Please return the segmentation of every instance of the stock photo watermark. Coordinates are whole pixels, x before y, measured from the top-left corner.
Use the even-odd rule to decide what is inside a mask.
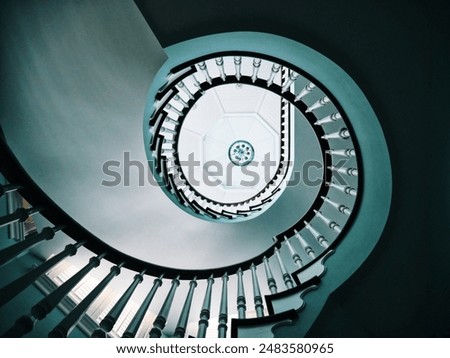
[[[231,162],[225,163],[214,160],[204,161],[196,160],[192,152],[186,160],[180,160],[179,165],[182,169],[183,175],[192,187],[203,185],[214,187],[221,185],[229,186],[238,185],[242,187],[254,187],[262,183],[267,184],[272,181],[275,175],[284,175],[293,166],[293,162],[280,163],[270,158],[270,153],[267,153],[261,161],[253,160],[244,166],[239,166]],[[124,152],[121,160],[110,160],[103,163],[102,168],[103,179],[100,186],[108,187],[157,186],[164,185],[163,179],[156,179],[150,169],[151,162],[144,162],[132,159],[129,152]],[[323,163],[317,160],[305,160],[302,164],[300,169],[295,167],[286,183],[288,187],[303,185],[310,187],[320,186],[323,181]],[[347,185],[347,181],[338,171],[334,171],[333,180],[336,184]],[[337,169],[345,167],[348,160],[342,159],[332,165]],[[236,185],[236,177],[239,181]]]

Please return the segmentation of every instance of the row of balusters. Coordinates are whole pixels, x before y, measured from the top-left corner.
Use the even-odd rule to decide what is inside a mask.
[[[69,293],[84,278],[107,256],[107,251],[91,258],[85,266],[32,307],[30,313],[19,318],[11,328],[2,335],[5,337],[20,337],[31,331],[36,321],[44,319]],[[77,251],[86,242],[78,242],[67,246],[61,251],[20,277],[0,289],[0,306],[5,305],[49,270],[67,257],[76,255]],[[124,262],[112,267],[110,271],[84,299],[49,333],[49,337],[66,337],[95,300],[114,278],[120,274]],[[146,272],[142,271],[134,276],[133,281],[117,302],[99,324],[99,328],[92,333],[92,337],[105,337],[113,328],[137,287],[144,279]],[[53,239],[58,231],[63,230],[62,226],[43,228],[40,233],[31,234],[23,241],[18,242],[0,251],[0,266],[7,264],[23,253],[41,242]],[[149,337],[154,338],[161,337],[177,289],[180,284],[180,277],[172,279],[170,289],[150,330]],[[153,285],[125,331],[123,337],[135,337],[147,311],[158,289],[162,284],[164,273],[153,280]],[[222,285],[218,323],[218,337],[225,337],[228,329],[228,272],[221,277]],[[215,280],[212,275],[208,278],[202,307],[199,318],[197,337],[205,337],[209,322],[211,306],[211,292]],[[189,283],[189,289],[173,337],[184,337],[187,325],[194,292],[198,282],[194,277]],[[264,304],[257,273],[257,266],[253,263],[249,269],[252,279],[254,304],[257,317],[264,316]],[[239,269],[236,273],[237,279],[237,296],[236,301],[238,318],[242,319],[246,318],[246,299],[244,291],[243,270]],[[288,271],[278,248],[274,248],[273,255],[280,269],[285,289],[293,288],[295,283]],[[267,285],[271,294],[277,293],[279,288],[272,272],[270,257],[264,257],[261,264],[264,268]],[[15,213],[0,218],[2,226],[26,219],[21,208]],[[289,239],[285,238],[284,243],[287,247],[296,266],[300,268],[305,265]],[[312,248],[297,231],[296,236],[304,252],[309,258],[313,259],[317,256]],[[309,225],[317,240],[324,248],[328,248],[328,243],[324,237]],[[18,186],[1,186],[3,192],[17,190]],[[27,215],[38,212],[36,209],[25,209]]]
[[[258,58],[251,58],[243,57],[252,61],[253,70],[251,76],[251,81],[256,84],[258,80],[265,81],[267,88],[273,85],[276,77],[280,72],[281,69],[286,67],[271,61],[263,60],[271,64],[271,68],[268,78],[260,77],[260,70],[263,59]],[[300,76],[297,72],[289,69],[288,78],[280,83],[280,91],[282,94],[291,90],[292,86]],[[295,97],[293,102],[298,102],[316,89],[318,87],[312,82],[308,82],[297,94],[293,93]],[[202,61],[195,65],[202,73],[204,77],[204,81],[211,85],[215,77],[212,77],[209,70],[206,61]],[[306,112],[309,113],[332,102],[328,96],[324,96],[306,108]],[[242,76],[241,67],[243,56],[234,56],[233,61],[235,65],[235,70],[232,75],[240,82]],[[225,72],[224,65],[224,57],[215,58],[215,63],[219,71],[219,77],[225,82],[228,76]],[[195,92],[192,92],[182,79],[176,85],[180,90],[186,94],[188,100],[194,99]],[[195,86],[197,91],[201,91],[201,85],[203,81],[200,81],[194,73],[189,76]],[[181,103],[183,107],[188,108],[187,102],[179,96],[175,100]],[[338,113],[331,118],[324,118],[325,122],[330,120],[335,121],[340,118],[340,114]],[[173,109],[173,106],[170,106],[166,109]]]
[[[253,58],[253,72],[251,76],[252,81],[265,80],[267,87],[271,86],[274,82],[275,77],[280,71],[284,67],[276,63],[272,63],[270,74],[267,79],[258,77],[260,67],[261,67],[262,60],[258,58]],[[185,80],[181,80],[175,84],[177,88],[186,94],[188,100],[185,100],[178,94],[172,97],[185,108],[189,107],[188,101],[194,99],[195,92],[192,92],[185,83]],[[286,80],[281,83],[281,94],[289,91],[300,76],[297,72],[289,69],[289,74]],[[308,82],[299,92],[294,98],[294,102],[298,102],[318,88],[313,82]],[[333,102],[325,95],[307,107],[306,113],[310,113]],[[336,112],[317,120],[314,124],[321,125],[338,121],[343,118],[339,112]],[[342,128],[339,132],[327,134],[322,138],[327,139],[338,138],[347,139],[350,137],[349,132],[347,128]],[[204,80],[210,84],[214,78],[209,74],[207,62],[203,61],[196,65],[204,75]],[[242,78],[241,70],[242,56],[234,56],[235,70],[234,75],[238,81]],[[215,58],[215,62],[218,67],[220,75],[223,81],[226,81],[227,76],[224,69],[224,61],[223,57]],[[198,91],[201,91],[202,82],[196,77],[195,73],[188,76]],[[166,104],[165,109],[173,112],[179,116],[183,116],[182,112],[172,105]],[[168,115],[165,120],[168,122],[178,126],[179,122]],[[168,134],[173,130],[167,129]]]

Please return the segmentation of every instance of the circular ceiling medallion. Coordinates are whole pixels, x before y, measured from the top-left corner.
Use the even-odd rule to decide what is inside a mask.
[[[252,145],[248,141],[242,140],[236,140],[230,147],[228,153],[229,158],[232,163],[238,166],[245,166],[249,164],[253,159],[255,155],[254,149]]]

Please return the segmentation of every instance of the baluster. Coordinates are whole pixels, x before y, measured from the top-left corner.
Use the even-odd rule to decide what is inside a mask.
[[[258,279],[256,272],[256,266],[252,263],[250,267],[252,275],[253,291],[255,308],[257,316],[258,317],[263,317],[264,315],[264,311],[263,302],[260,290]]]
[[[314,121],[314,125],[320,125],[328,123],[335,122],[339,119],[343,119],[342,118],[341,114],[337,112],[329,115],[315,122]]]
[[[187,187],[183,187],[181,190],[184,194],[187,200],[189,201],[189,197],[192,192],[191,191],[189,186],[185,186]]]
[[[167,110],[169,110],[177,114],[178,116],[182,117],[185,115],[182,112],[175,107],[169,103],[165,106],[166,111]]]
[[[317,217],[321,219],[329,228],[339,233],[341,232],[340,226],[334,221],[331,220],[324,216],[321,212],[314,209],[314,213],[315,212]]]
[[[84,267],[62,284],[36,304],[32,307],[31,312],[33,316],[40,320],[44,319],[59,303],[92,269],[98,267],[101,261],[106,255],[106,252],[98,256],[90,258],[89,262]]]
[[[68,256],[72,256],[76,254],[78,248],[84,244],[84,242],[79,242],[81,243],[67,245],[63,251],[54,256],[50,258],[46,261],[29,272],[7,285],[0,289],[0,307],[4,305],[30,285],[41,275],[49,270],[55,265]]]
[[[349,186],[345,186],[336,184],[332,182],[328,182],[327,185],[330,187],[336,188],[338,190],[348,195],[355,196],[356,196],[357,192],[357,190]]]
[[[268,286],[271,293],[272,294],[276,294],[277,292],[277,287],[276,282],[273,276],[269,263],[269,261],[265,255],[263,258],[263,261],[264,265],[267,281]]]
[[[39,207],[34,207],[29,209],[21,208],[17,209],[16,211],[10,214],[8,214],[2,217],[0,217],[0,227],[1,227],[17,222],[23,222],[30,216],[41,211],[43,209]]]
[[[140,273],[135,275],[133,281],[127,289],[113,307],[103,319],[100,323],[100,327],[106,332],[110,332],[113,328],[126,306],[137,287],[143,280],[143,275],[145,274],[145,270]]]
[[[197,286],[196,278],[194,278],[194,279],[190,281],[190,287],[179,319],[174,333],[174,337],[177,338],[184,338],[186,330],[186,328],[188,320],[193,297],[194,291]]]
[[[246,317],[246,301],[244,288],[243,281],[243,273],[241,268],[239,268],[237,272],[238,283],[237,292],[237,300],[238,318],[241,319],[245,319]]]
[[[7,201],[7,209],[6,214],[10,214],[14,213],[18,209],[23,208],[23,200],[19,192],[14,191],[8,193],[6,197]],[[17,241],[23,241],[25,237],[24,228],[24,223],[19,221],[12,224],[8,226],[8,238],[13,239]]]
[[[189,104],[185,101],[177,94],[172,98],[178,102],[185,108],[188,108],[189,106]]]
[[[313,259],[316,258],[315,252],[314,251],[307,241],[304,239],[298,231],[294,229],[295,235],[297,238],[302,248],[307,255]]]
[[[183,81],[180,81],[177,85],[182,91],[186,93],[186,94],[190,100],[194,99],[194,97],[192,93],[190,91],[186,86]]]
[[[324,201],[328,203],[340,212],[346,215],[350,215],[351,212],[349,208],[342,204],[339,204],[333,201],[327,197],[321,196],[321,197]]]
[[[103,291],[115,276],[119,275],[122,267],[124,263],[111,267],[110,272],[79,304],[51,331],[49,332],[48,337],[51,338],[65,338],[79,321],[85,313],[95,300]]]
[[[330,150],[326,150],[326,153],[333,155],[343,156],[348,157],[354,157],[356,154],[354,149],[342,149],[340,150],[332,149]]]
[[[7,184],[4,185],[0,184],[0,198],[2,198],[5,194],[16,191],[17,190],[21,189],[21,185]]]
[[[291,276],[289,274],[283,262],[278,248],[275,248],[274,250],[279,264],[283,279],[285,284],[288,289],[290,289],[294,287]]]
[[[221,79],[224,81],[226,80],[226,75],[224,70],[224,66],[223,57],[219,57],[215,59],[215,62],[219,70]]]
[[[256,58],[254,59],[253,60],[253,68],[252,77],[251,77],[253,84],[256,81],[260,66],[261,66],[261,59]]]
[[[163,275],[159,276],[161,277],[155,279],[152,287],[128,326],[124,333],[122,337],[125,338],[133,338],[135,337],[147,311],[158,289],[162,284]]]
[[[172,118],[168,116],[165,118],[165,122],[173,124],[174,126],[178,126],[180,123],[176,120],[172,119]],[[163,143],[165,143],[164,141]]]
[[[214,284],[214,280],[212,275],[208,278],[207,282],[207,286],[201,312],[200,313],[200,318],[198,328],[197,338],[205,338],[206,335],[206,331],[209,324],[210,313],[211,301],[212,285]]]
[[[33,247],[39,243],[45,240],[49,241],[56,235],[54,234],[63,228],[61,226],[51,228],[49,227],[43,228],[39,234],[38,233],[29,235],[24,241],[21,241],[0,251],[0,266],[4,265],[8,263],[17,257],[24,251]]]
[[[198,64],[199,69],[202,71],[202,72],[206,80],[209,84],[212,84],[212,80],[210,74],[209,74],[207,66],[205,61],[203,61]]]
[[[153,327],[150,332],[149,335],[150,338],[160,338],[162,334],[162,330],[163,330],[166,324],[167,319],[175,294],[176,290],[180,284],[179,276],[172,280],[171,287],[167,296],[160,310],[158,315],[153,324]]]
[[[289,90],[289,89],[292,84],[299,76],[299,74],[293,71],[289,70],[290,72],[289,76],[286,82],[283,86],[281,92],[284,93]]]
[[[162,148],[161,155],[164,156],[168,156],[173,157],[173,154],[176,153],[176,150],[172,148],[164,148],[163,150]]]
[[[311,82],[305,86],[295,98],[294,101],[296,102],[298,101],[311,92],[316,86],[316,85]]]
[[[171,129],[165,127],[161,127],[161,132],[166,133],[173,134],[171,135],[176,135],[177,133],[177,132]]]
[[[241,66],[242,60],[241,56],[234,56],[235,74],[236,79],[239,81],[241,77]]]
[[[285,237],[285,242],[288,248],[292,258],[294,262],[299,268],[303,267],[303,264],[299,254],[297,252],[293,247],[289,240]]]
[[[313,104],[307,108],[306,113],[309,113],[315,110],[316,109],[320,108],[324,106],[331,101],[330,100],[327,96],[325,96],[317,101]]]
[[[169,174],[171,171],[175,171],[178,167],[175,162],[173,158],[167,158],[166,161],[166,166],[168,170]]]
[[[186,183],[185,181],[182,177],[180,173],[178,171],[176,172],[175,172],[173,176],[174,178],[174,183],[178,190],[181,190],[188,185]]]
[[[189,196],[187,198],[189,202],[195,201],[193,200],[197,197],[196,196],[194,192],[190,192]]]
[[[332,133],[323,135],[321,138],[324,139],[346,139],[350,138],[350,134],[347,128],[344,128],[339,131]]]
[[[314,228],[308,223],[305,221],[304,221],[306,229],[310,231],[310,232],[322,247],[327,248],[329,247],[329,243],[328,242],[322,234],[321,234]]]
[[[339,173],[351,176],[358,176],[358,170],[355,168],[338,167],[333,165],[332,166],[328,166],[328,169],[339,172]]]
[[[273,83],[274,79],[276,75],[279,71],[281,67],[279,64],[275,64],[275,62],[272,66],[270,75],[268,80],[267,81],[267,87],[271,86]]]
[[[33,317],[28,315],[29,316],[21,316],[20,318],[16,320],[14,324],[9,330],[2,334],[1,338],[19,338],[32,331],[33,328],[36,321],[37,320]]]
[[[222,278],[222,290],[220,306],[219,312],[218,329],[218,338],[226,338],[227,327],[228,315],[228,295],[227,293],[228,275],[229,274],[225,273]]]
[[[195,87],[199,89],[198,90],[203,96],[204,92],[201,87],[201,83],[200,82],[194,74],[193,73],[192,77],[194,84]]]

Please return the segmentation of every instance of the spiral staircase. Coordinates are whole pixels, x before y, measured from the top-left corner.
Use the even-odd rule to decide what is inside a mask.
[[[162,190],[174,204],[194,218],[229,225],[273,213],[282,197],[291,172],[282,168],[291,152],[290,121],[305,121],[316,137],[323,166],[322,182],[308,208],[298,213],[296,221],[264,242],[265,248],[256,254],[241,260],[230,260],[230,264],[197,268],[155,263],[126,253],[117,246],[110,245],[107,239],[96,235],[68,213],[35,180],[18,158],[6,132],[1,135],[1,171],[4,181],[0,192],[6,211],[0,220],[3,235],[16,238],[15,244],[2,239],[0,262],[4,271],[0,293],[0,305],[17,317],[4,330],[3,337],[43,336],[56,337],[78,336],[105,337],[271,337],[275,335],[296,336],[299,330],[289,328],[307,321],[309,328],[318,317],[308,317],[308,307],[318,315],[322,308],[315,300],[308,301],[308,295],[313,295],[328,284],[327,260],[341,252],[353,252],[344,246],[349,231],[358,225],[360,205],[366,205],[361,196],[372,189],[365,186],[375,179],[365,156],[365,135],[352,120],[351,110],[335,97],[335,93],[311,74],[285,60],[258,51],[208,51],[208,55],[182,61],[172,68],[170,62],[154,79],[144,120],[145,144],[150,167]],[[219,86],[236,84],[257,87],[276,94],[280,102],[280,167],[273,179],[256,195],[241,202],[221,203],[201,195],[185,176],[179,162],[180,149],[177,145],[190,111],[204,94]],[[97,271],[96,278],[86,292],[76,299],[73,293]],[[137,2],[146,20],[152,25],[146,2]],[[13,266],[20,264],[34,262],[23,273],[14,272]],[[69,261],[77,264],[70,274],[61,272]],[[28,307],[18,313],[13,307],[21,307],[25,298]],[[24,297],[37,288],[41,296],[34,294],[31,300]],[[337,165],[342,157],[347,159],[348,166]],[[31,223],[33,230],[24,230],[24,222]],[[345,184],[335,180],[345,176]],[[104,298],[107,291],[114,299]],[[261,63],[267,70],[259,72]],[[321,300],[327,300],[326,289]],[[370,229],[381,233],[382,228]],[[44,246],[43,252],[35,249]]]

